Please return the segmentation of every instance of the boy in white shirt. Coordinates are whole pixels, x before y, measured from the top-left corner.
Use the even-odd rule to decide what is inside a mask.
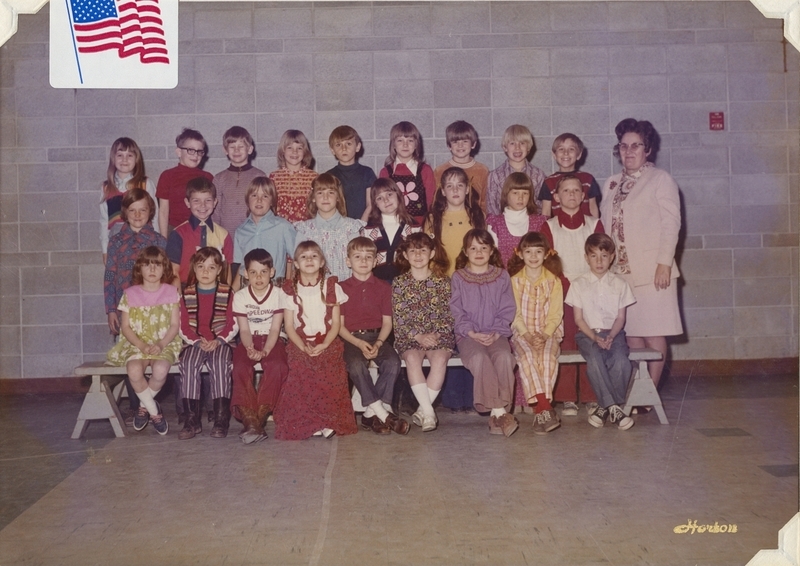
[[[578,348],[587,362],[587,376],[598,399],[599,408],[587,419],[592,426],[602,427],[608,417],[622,431],[633,427],[634,421],[623,412],[620,405],[624,403],[632,370],[624,329],[626,317],[626,308],[635,301],[632,291],[623,279],[608,271],[615,258],[615,244],[607,234],[595,233],[586,238],[585,255],[590,271],[579,276],[571,283],[565,302],[573,307],[575,323],[578,328],[575,338]]]

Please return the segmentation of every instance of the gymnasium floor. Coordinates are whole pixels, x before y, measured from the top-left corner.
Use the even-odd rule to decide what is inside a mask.
[[[160,438],[151,427],[117,440],[107,422],[93,422],[82,441],[69,439],[81,401],[81,395],[14,395],[0,401],[0,565],[253,565],[274,564],[369,565],[452,564],[623,565],[744,564],[761,548],[776,548],[778,531],[798,510],[798,376],[669,379],[661,391],[670,425],[661,426],[654,413],[636,416],[636,425],[629,431],[588,426],[583,410],[545,438],[532,435],[530,415],[521,416],[522,428],[510,438],[489,435],[485,417],[453,414],[439,408],[440,429],[423,435],[415,426],[407,437],[380,437],[366,431],[350,437],[241,445],[236,422],[227,440],[212,440],[207,434],[190,441],[178,441],[176,420],[170,412],[170,434]],[[727,532],[673,532],[689,522],[724,526]]]

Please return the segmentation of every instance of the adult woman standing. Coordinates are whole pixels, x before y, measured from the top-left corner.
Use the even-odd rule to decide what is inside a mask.
[[[628,118],[616,125],[615,132],[619,143],[613,150],[622,163],[623,171],[609,178],[604,185],[601,203],[601,217],[616,245],[616,260],[611,269],[629,282],[637,302],[627,309],[626,333],[628,345],[633,348],[650,347],[662,352],[662,360],[647,363],[654,383],[658,386],[667,354],[667,336],[680,335],[683,331],[677,297],[676,280],[680,275],[674,259],[681,223],[679,189],[669,173],[654,166],[652,160],[658,149],[658,135],[650,122]]]

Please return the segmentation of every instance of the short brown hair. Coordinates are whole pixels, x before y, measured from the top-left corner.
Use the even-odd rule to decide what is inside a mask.
[[[552,152],[555,153],[558,147],[563,143],[568,140],[572,140],[579,149],[579,154],[582,154],[585,148],[585,147],[582,141],[577,135],[567,132],[568,133],[563,133],[556,137],[553,143],[552,148]]]
[[[145,200],[149,209],[149,213],[148,222],[152,222],[155,216],[155,203],[152,197],[144,189],[138,188],[130,189],[124,193],[121,205],[121,217],[123,221],[127,223],[127,212],[129,207],[136,202],[141,200]]]
[[[586,240],[584,248],[586,254],[590,253],[591,250],[596,249],[609,253],[615,253],[616,249],[614,241],[610,236],[604,233],[593,233]]]
[[[227,146],[231,143],[241,140],[247,143],[249,146],[254,147],[254,142],[252,136],[244,127],[238,126],[233,126],[224,132],[223,137],[223,147],[227,149]]]
[[[448,147],[455,142],[463,140],[469,140],[472,144],[476,144],[478,140],[478,134],[474,127],[469,123],[462,120],[458,120],[448,125],[446,129],[446,140]]]
[[[176,146],[179,147],[186,141],[191,139],[192,140],[197,141],[203,144],[205,153],[208,154],[208,149],[207,144],[204,138],[200,132],[196,130],[189,128],[184,128],[180,134],[176,138]]]
[[[359,251],[363,251],[372,252],[373,254],[377,254],[377,246],[373,240],[363,236],[359,236],[349,241],[347,247],[347,256],[349,257],[352,252]]]
[[[329,137],[329,145],[332,149],[336,142],[352,139],[354,139],[357,144],[361,144],[362,140],[356,130],[350,126],[346,125],[342,125],[335,128],[331,133]]]
[[[217,197],[217,191],[215,185],[210,181],[204,177],[198,177],[189,181],[186,186],[186,199],[190,200],[192,195],[196,193],[210,193],[215,200]]]

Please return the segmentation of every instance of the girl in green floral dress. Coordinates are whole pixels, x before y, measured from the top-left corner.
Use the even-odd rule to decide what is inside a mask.
[[[134,419],[134,429],[138,431],[144,429],[149,420],[160,435],[167,434],[168,426],[159,405],[154,399],[163,386],[170,368],[176,361],[181,348],[181,340],[178,334],[180,326],[179,295],[177,289],[170,282],[173,276],[172,266],[163,249],[151,245],[140,252],[133,269],[132,286],[125,290],[117,310],[121,313],[121,339],[107,354],[108,361],[116,366],[126,365],[129,378],[141,405]],[[152,366],[152,375],[148,383],[144,373],[148,366]]]

